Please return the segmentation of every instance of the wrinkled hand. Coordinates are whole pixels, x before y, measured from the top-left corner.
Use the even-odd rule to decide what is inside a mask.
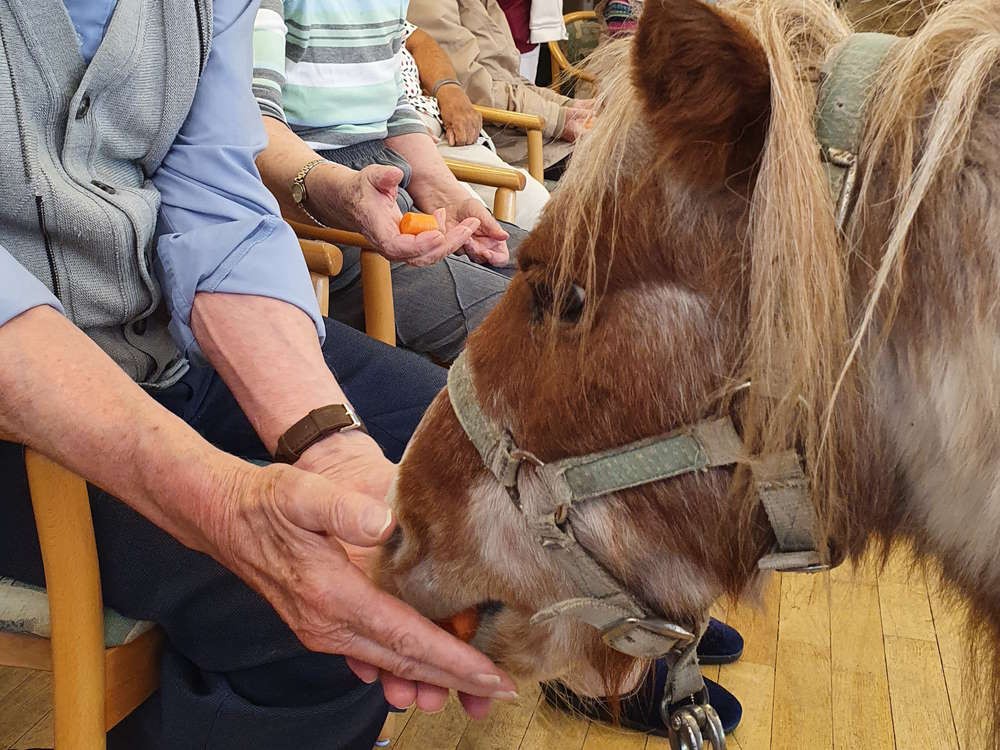
[[[463,146],[475,143],[482,128],[482,117],[473,107],[472,103],[462,88],[454,85],[445,85],[438,90],[437,97],[445,132],[445,137],[450,146]]]
[[[480,200],[470,197],[456,201],[444,207],[446,212],[446,222],[448,226],[459,226],[471,220],[479,221],[479,227],[463,246],[463,250],[472,260],[494,266],[506,266],[509,262],[510,256],[506,241],[510,237]]]
[[[363,234],[381,254],[391,261],[401,261],[416,266],[429,266],[464,247],[479,228],[479,222],[471,218],[466,221],[451,224],[443,231],[432,231],[414,235],[404,235],[399,232],[400,211],[395,199],[404,173],[396,167],[370,165],[357,172],[340,167],[314,169],[310,176],[316,175],[307,185],[311,203],[325,223],[345,229],[356,230]],[[439,217],[439,225],[445,227],[444,217]]]
[[[387,701],[402,708],[414,704],[426,711],[440,710],[446,701],[449,688],[459,690],[469,713],[480,716],[488,710],[490,698],[512,698],[513,682],[479,652],[443,631],[404,603],[377,589],[360,566],[371,562],[370,550],[388,538],[394,523],[384,499],[396,471],[369,438],[358,432],[332,436],[310,448],[296,466],[249,467],[235,482],[237,488],[222,501],[222,511],[206,525],[215,544],[212,555],[264,596],[305,646],[314,651],[345,655],[354,673],[370,684],[381,677]]]
[[[591,120],[594,115],[592,109],[571,107],[566,109],[566,117],[564,127],[560,137],[563,141],[574,142],[590,128]]]

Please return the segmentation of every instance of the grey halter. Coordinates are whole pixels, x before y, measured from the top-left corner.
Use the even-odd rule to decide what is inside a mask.
[[[448,395],[458,420],[489,469],[511,497],[537,541],[572,582],[578,595],[545,607],[534,615],[531,622],[544,622],[560,616],[570,616],[596,628],[609,646],[634,657],[659,658],[695,643],[704,623],[674,624],[648,610],[578,542],[572,528],[571,508],[585,502],[599,500],[619,491],[717,467],[731,466],[746,461],[743,446],[729,418],[706,420],[659,437],[645,439],[606,451],[545,463],[516,445],[511,434],[486,417],[479,404],[465,354],[454,362],[448,376]],[[808,485],[797,456],[792,451],[755,461],[752,470],[778,541],[778,550],[761,561],[770,569],[797,570],[818,565],[818,555],[812,543],[813,509],[807,493]],[[543,491],[521,493],[522,473],[526,464]]]

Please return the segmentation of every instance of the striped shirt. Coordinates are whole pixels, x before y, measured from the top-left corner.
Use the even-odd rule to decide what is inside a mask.
[[[417,113],[407,101],[403,91],[399,55],[408,0],[262,0],[255,22],[253,90],[263,114],[281,119],[314,150],[333,149],[407,133],[427,132]]]

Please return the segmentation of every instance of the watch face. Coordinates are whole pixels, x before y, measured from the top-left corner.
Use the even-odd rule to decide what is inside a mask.
[[[294,182],[291,187],[291,194],[295,203],[301,203],[305,198],[306,191],[305,190],[305,186],[299,182]]]

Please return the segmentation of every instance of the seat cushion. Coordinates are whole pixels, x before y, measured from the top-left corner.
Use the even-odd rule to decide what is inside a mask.
[[[46,638],[51,637],[51,621],[47,595],[44,589],[7,578],[0,578],[0,630],[10,632],[29,634]],[[130,619],[106,607],[104,611],[104,631],[105,647],[109,648],[126,644],[155,627],[155,623]]]
[[[600,27],[597,21],[588,19],[576,21],[567,25],[567,39],[559,42],[568,61],[574,65],[579,64],[597,48],[600,38]]]

